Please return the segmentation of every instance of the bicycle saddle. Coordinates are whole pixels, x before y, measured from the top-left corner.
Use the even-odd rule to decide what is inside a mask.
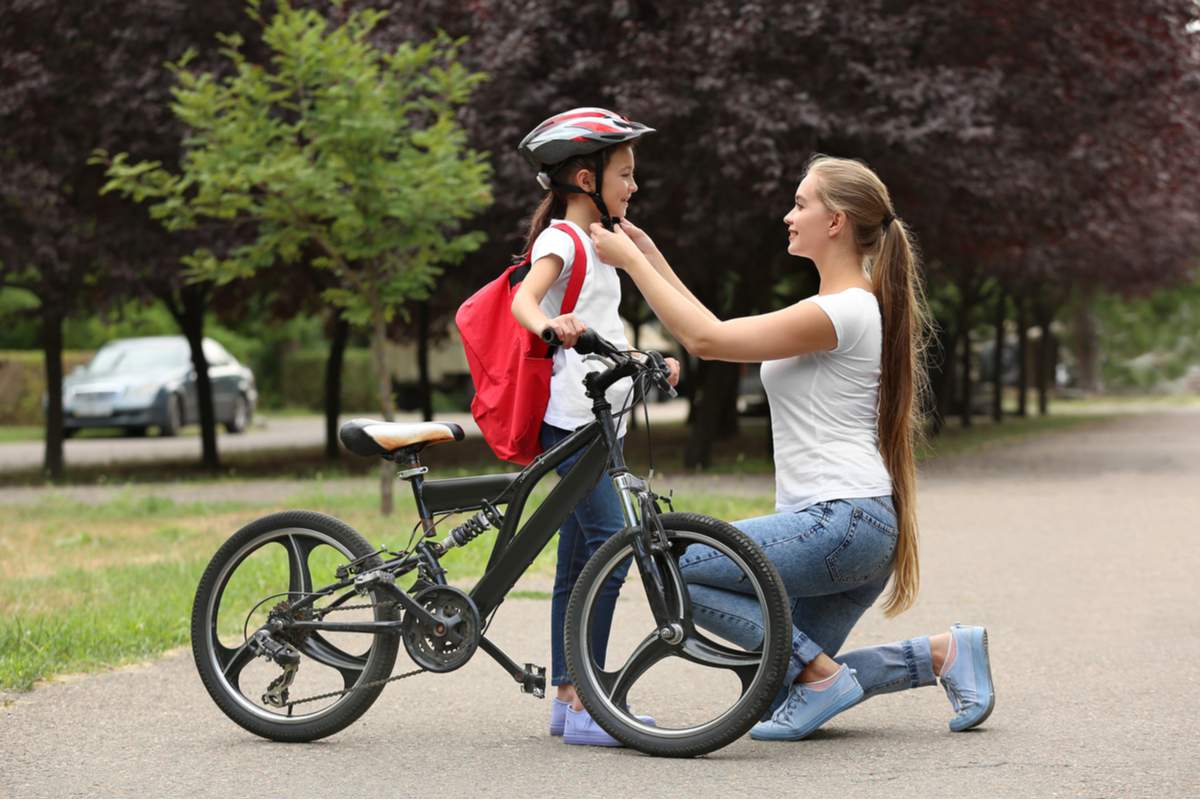
[[[465,435],[459,424],[438,422],[400,423],[359,417],[343,424],[339,431],[339,439],[350,452],[363,457],[393,455],[396,451],[406,448],[420,449],[426,445],[450,441],[462,441]]]

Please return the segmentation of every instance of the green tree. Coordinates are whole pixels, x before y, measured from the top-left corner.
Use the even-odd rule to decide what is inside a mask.
[[[221,37],[229,67],[224,77],[188,69],[190,54],[169,67],[176,74],[174,112],[188,129],[178,175],[156,162],[132,162],[125,152],[108,159],[108,182],[104,189],[152,203],[150,212],[172,231],[194,230],[203,221],[221,220],[249,234],[225,253],[199,247],[184,259],[196,278],[226,283],[301,257],[311,245],[320,253],[313,263],[331,272],[337,281],[323,293],[353,325],[370,326],[381,414],[391,420],[394,412],[385,347],[387,324],[408,302],[427,297],[443,264],[455,263],[482,243],[481,232],[459,232],[463,222],[490,204],[489,169],[482,153],[468,148],[457,114],[483,76],[458,64],[459,42],[440,33],[423,43],[402,42],[390,53],[375,47],[368,37],[385,14],[371,10],[355,11],[335,26],[314,10],[293,9],[285,0],[270,18],[251,0],[247,11],[262,27],[262,41],[270,63],[252,63],[238,34]],[[385,467],[381,480],[383,513],[391,512],[391,474]]]

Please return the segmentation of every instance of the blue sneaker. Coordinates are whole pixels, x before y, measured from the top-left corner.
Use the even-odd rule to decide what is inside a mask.
[[[856,671],[842,665],[833,684],[823,691],[808,690],[800,683],[795,683],[791,686],[786,700],[767,721],[760,722],[752,728],[750,734],[752,739],[776,741],[794,741],[806,738],[831,718],[859,702],[864,697],[864,692],[856,677]]]
[[[945,676],[941,677],[941,683],[957,714],[949,723],[950,730],[956,732],[965,731],[983,723],[994,709],[995,698],[988,653],[988,642],[986,630],[980,626],[964,626],[956,623],[951,629],[957,652],[953,663]]]
[[[565,703],[566,707],[564,714],[565,722],[562,733],[564,743],[574,745],[587,745],[609,747],[624,747],[623,743],[613,737],[597,724],[586,709],[575,710]],[[655,722],[654,718],[646,715],[638,715],[638,719],[647,725],[653,726]]]
[[[549,727],[549,733],[551,737],[563,736],[566,714],[566,709],[570,707],[570,703],[562,701],[557,698],[552,698],[551,703],[551,713]]]

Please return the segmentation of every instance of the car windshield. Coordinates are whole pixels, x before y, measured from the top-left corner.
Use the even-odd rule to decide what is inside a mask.
[[[118,372],[130,372],[163,368],[185,366],[188,360],[188,349],[183,342],[168,341],[158,342],[117,343],[102,347],[87,367],[87,372],[95,374]]]

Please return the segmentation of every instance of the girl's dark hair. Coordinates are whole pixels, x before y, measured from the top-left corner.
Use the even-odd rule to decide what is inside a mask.
[[[534,211],[531,217],[526,239],[521,253],[515,257],[519,259],[529,256],[533,245],[539,235],[549,226],[552,219],[563,217],[566,213],[568,193],[557,189],[550,189],[546,194]],[[550,176],[556,183],[565,182],[580,169],[595,170],[595,153],[571,158],[555,166]],[[609,146],[598,152],[601,157],[601,170],[605,169],[618,148],[626,147],[632,149],[637,140]]]

